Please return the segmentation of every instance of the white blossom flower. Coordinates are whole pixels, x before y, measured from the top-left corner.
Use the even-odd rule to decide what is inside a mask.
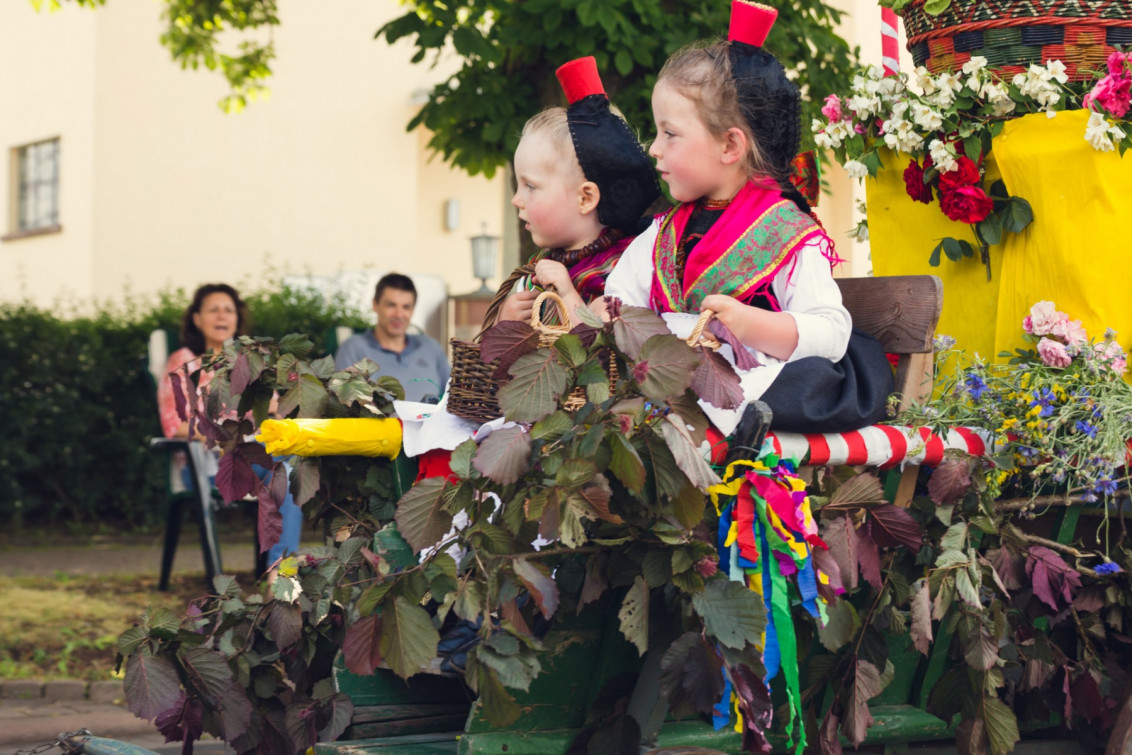
[[[915,69],[913,83],[920,92],[922,96],[929,96],[935,93],[939,88],[935,80],[927,68],[920,66]]]
[[[868,176],[868,169],[862,162],[855,160],[849,160],[843,166],[849,176],[855,179],[862,179]]]
[[[1013,112],[1016,108],[1016,103],[1008,97],[994,102],[993,103],[993,114],[996,116],[1003,116]]]
[[[844,141],[852,137],[854,132],[848,121],[840,121],[830,125],[826,130],[830,137],[839,144]]]
[[[957,165],[955,149],[953,145],[949,144],[945,144],[942,140],[936,139],[929,144],[929,153],[935,166],[943,173],[950,172],[956,169]]]
[[[1059,83],[1064,84],[1068,81],[1065,64],[1059,60],[1051,60],[1047,62],[1047,70],[1051,77]]]
[[[874,96],[857,95],[849,98],[847,105],[855,114],[858,118],[867,119],[878,113],[881,107],[880,97]]]
[[[947,89],[954,93],[959,92],[963,86],[962,81],[958,75],[954,72],[947,71],[940,74],[936,81],[937,87],[942,90]]]
[[[974,75],[983,70],[987,67],[988,61],[984,56],[972,56],[961,68],[962,73],[970,75]]]
[[[936,131],[943,127],[943,118],[940,112],[927,105],[917,103],[912,107],[913,119],[916,124],[924,131]]]
[[[1094,111],[1090,115],[1090,117],[1086,127],[1085,138],[1096,151],[1112,151],[1114,147],[1111,137],[1109,124],[1102,114]],[[1123,132],[1117,129],[1123,135]]]

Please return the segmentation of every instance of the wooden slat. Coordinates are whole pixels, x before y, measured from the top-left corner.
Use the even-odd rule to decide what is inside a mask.
[[[853,278],[837,279],[845,306],[852,315],[854,325],[876,337],[889,353],[899,354],[931,353],[932,341],[942,308],[942,283],[938,277],[926,275]]]

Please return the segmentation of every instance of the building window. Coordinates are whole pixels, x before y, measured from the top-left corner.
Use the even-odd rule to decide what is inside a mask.
[[[58,230],[59,224],[59,138],[18,147],[15,151],[15,214],[14,235],[32,232]]]

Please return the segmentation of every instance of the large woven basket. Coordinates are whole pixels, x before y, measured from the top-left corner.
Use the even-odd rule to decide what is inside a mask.
[[[924,0],[916,0],[901,11],[913,61],[935,73],[958,69],[973,56],[982,56],[1003,75],[1022,72],[1031,64],[1042,64],[1050,60],[1060,60],[1065,64],[1070,81],[1086,81],[1105,68],[1105,61],[1117,45],[1132,45],[1132,0],[953,0],[947,10],[937,16],[924,12]]]

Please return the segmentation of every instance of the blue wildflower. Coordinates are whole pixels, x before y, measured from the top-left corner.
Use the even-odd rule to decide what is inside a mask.
[[[981,397],[988,387],[984,380],[976,372],[969,372],[965,382],[968,391],[972,398],[977,400]]]
[[[1074,424],[1077,431],[1086,435],[1091,439],[1095,439],[1097,434],[1097,427],[1089,422],[1082,421],[1078,421]]]
[[[936,352],[943,352],[951,350],[956,345],[956,339],[948,335],[938,335],[933,340],[933,350]]]
[[[1118,486],[1116,480],[1106,475],[1099,478],[1093,488],[1096,493],[1106,496],[1110,496],[1116,493]]]
[[[1041,410],[1038,416],[1043,417],[1051,416],[1053,412],[1053,404],[1056,399],[1050,388],[1042,388],[1040,391],[1036,390],[1031,393],[1034,398],[1030,403],[1031,407],[1041,406]]]
[[[1110,575],[1122,572],[1123,570],[1119,565],[1114,562],[1109,561],[1098,565],[1095,570],[1098,575]]]

